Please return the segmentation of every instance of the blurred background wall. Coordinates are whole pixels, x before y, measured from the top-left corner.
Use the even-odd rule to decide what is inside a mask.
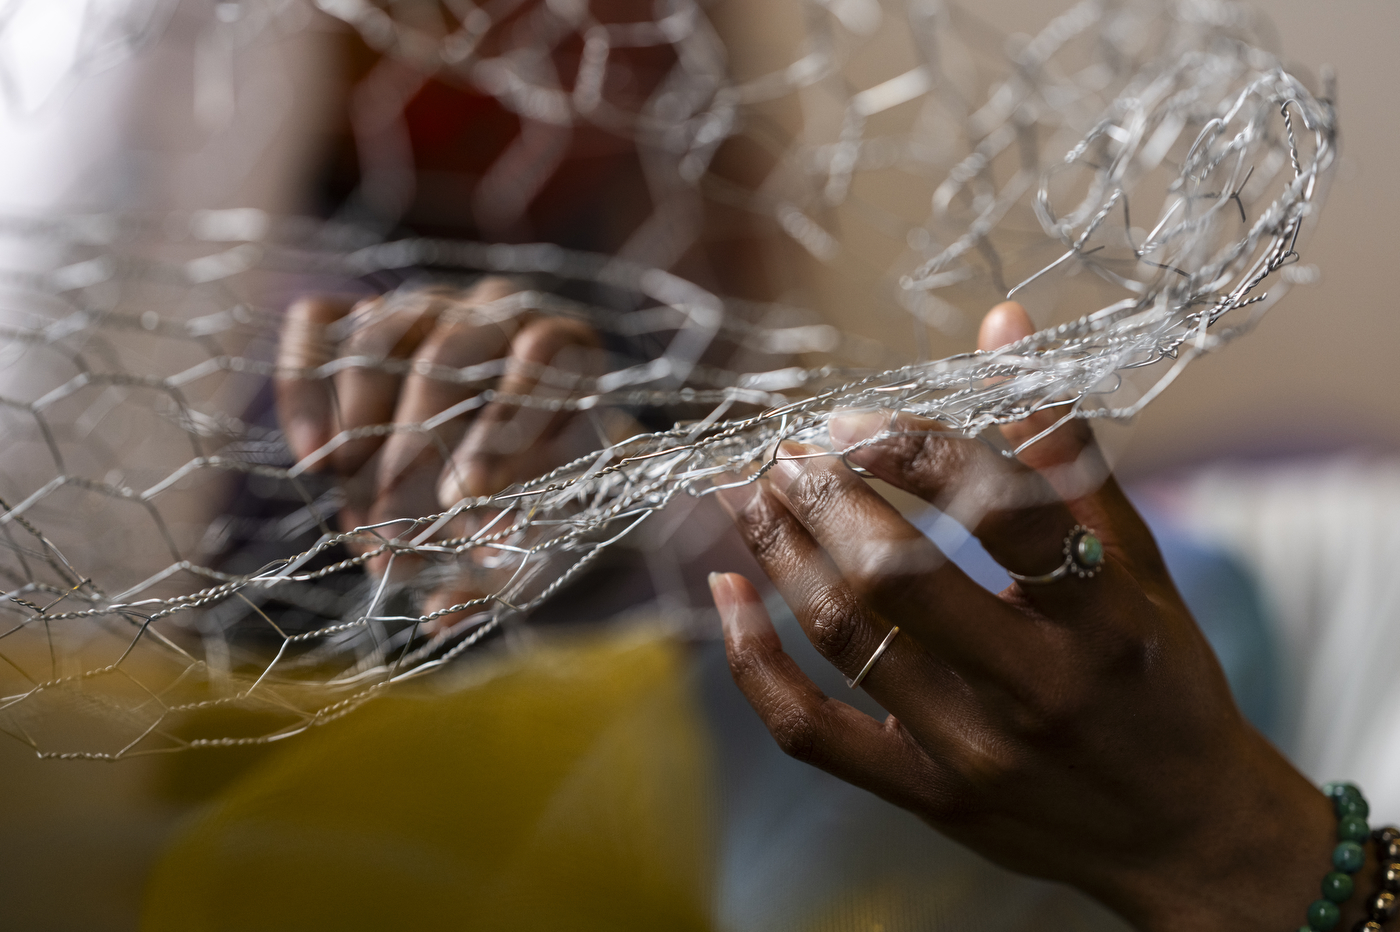
[[[1400,344],[1400,321],[1393,275],[1394,218],[1400,210],[1400,132],[1395,95],[1400,86],[1400,5],[1382,0],[1267,0],[1252,5],[1274,19],[1284,60],[1315,76],[1323,65],[1331,65],[1337,74],[1341,161],[1318,226],[1306,248],[1305,261],[1321,269],[1320,284],[1295,289],[1269,313],[1257,331],[1213,357],[1200,359],[1128,429],[1130,440],[1124,446],[1120,428],[1107,428],[1105,440],[1121,448],[1120,471],[1132,477],[1221,457],[1261,457],[1282,454],[1316,455],[1348,450],[1392,452],[1400,448],[1400,366],[1395,355]],[[992,2],[983,2],[984,11],[1009,24],[1015,16],[1044,17],[1063,4]]]
[[[1392,274],[1393,219],[1400,210],[1400,133],[1395,95],[1400,86],[1400,5],[1384,0],[1260,0],[1248,5],[1270,17],[1275,28],[1274,49],[1288,66],[1316,89],[1321,71],[1330,65],[1337,77],[1341,159],[1319,222],[1303,248],[1303,262],[1321,270],[1318,284],[1297,287],[1269,312],[1257,330],[1217,354],[1198,360],[1131,425],[1101,425],[1100,435],[1124,477],[1135,479],[1221,459],[1258,459],[1293,455],[1318,456],[1345,451],[1392,452],[1400,448],[1400,369],[1395,358],[1400,332]],[[1034,33],[1073,4],[1069,0],[979,0],[962,5],[1004,34]],[[957,343],[946,351],[971,348]]]

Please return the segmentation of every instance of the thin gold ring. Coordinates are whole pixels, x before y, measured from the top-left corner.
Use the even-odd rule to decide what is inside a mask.
[[[847,686],[853,689],[858,687],[893,640],[900,630],[899,626],[894,626],[888,633],[856,676],[852,679],[847,679]]]

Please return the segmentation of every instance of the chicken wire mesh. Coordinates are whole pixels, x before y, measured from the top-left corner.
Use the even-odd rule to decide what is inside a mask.
[[[830,447],[825,418],[838,407],[871,407],[926,415],[969,437],[1048,408],[1067,418],[1130,418],[1198,355],[1247,330],[1290,284],[1311,278],[1296,249],[1334,163],[1336,125],[1329,90],[1311,91],[1267,50],[1267,26],[1233,3],[1081,2],[1032,35],[1005,36],[953,3],[918,0],[804,0],[730,6],[681,0],[452,0],[30,3],[0,9],[0,84],[13,121],[81,119],[84,82],[147,86],[123,73],[165,55],[163,81],[185,86],[194,134],[179,163],[192,195],[145,194],[86,209],[41,204],[0,221],[0,462],[0,727],[44,756],[112,758],[192,747],[276,741],[337,717],[395,683],[447,665],[583,580],[657,515],[762,473],[785,437]],[[266,53],[306,33],[351,51],[344,92],[317,106],[345,112],[339,148],[300,211],[240,205],[238,185],[298,122],[296,55]],[[1001,350],[946,355],[985,307],[1010,294],[1046,328]],[[489,420],[494,457],[524,457],[530,469],[489,482],[469,476],[460,449]],[[66,53],[26,66],[24,29],[65,8]],[[565,332],[580,355],[520,356],[522,334]],[[288,406],[320,405],[324,429],[292,438]]]

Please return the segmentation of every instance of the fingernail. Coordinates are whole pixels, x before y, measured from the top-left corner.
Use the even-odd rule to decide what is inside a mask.
[[[887,428],[890,422],[890,413],[877,410],[847,409],[834,412],[828,419],[828,430],[834,445],[848,447],[856,444],[875,436]]]
[[[1018,302],[1008,301],[997,305],[988,312],[979,328],[978,345],[979,350],[986,351],[994,350],[1015,342],[1034,333],[1035,326],[1024,308]]]
[[[299,462],[316,451],[322,445],[320,441],[320,432],[315,422],[304,419],[295,419],[286,424],[285,437],[287,444],[293,455]],[[309,470],[314,470],[320,463],[310,465]]]
[[[727,573],[711,572],[708,578],[709,587],[724,630],[731,637],[737,634],[742,626],[738,602],[734,596],[734,584]]]
[[[792,482],[803,473],[806,456],[812,452],[816,452],[817,448],[791,441],[784,441],[779,447],[773,466],[768,475],[771,485],[781,492],[785,492]]]
[[[445,509],[450,509],[466,497],[464,493],[456,470],[452,470],[440,481],[437,491],[439,506]]]
[[[723,627],[728,628],[733,615],[732,606],[732,585],[726,578],[726,574],[718,572],[711,572],[707,579],[710,590]]]
[[[721,504],[731,516],[741,513],[747,506],[757,491],[757,482],[733,473],[722,473],[714,478],[713,485],[720,486],[715,493]]]

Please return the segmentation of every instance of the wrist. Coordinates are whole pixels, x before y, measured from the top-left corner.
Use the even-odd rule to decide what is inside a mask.
[[[1104,897],[1137,928],[1149,932],[1289,932],[1307,924],[1308,906],[1319,898],[1322,878],[1332,869],[1331,856],[1337,844],[1337,820],[1331,800],[1302,776],[1252,730],[1235,767],[1225,767],[1201,794],[1209,798],[1195,809],[1203,814],[1157,848],[1160,856],[1122,874],[1116,901]],[[1347,932],[1362,914],[1360,891],[1343,907],[1343,918],[1335,928]],[[1357,879],[1369,876],[1365,867]]]

